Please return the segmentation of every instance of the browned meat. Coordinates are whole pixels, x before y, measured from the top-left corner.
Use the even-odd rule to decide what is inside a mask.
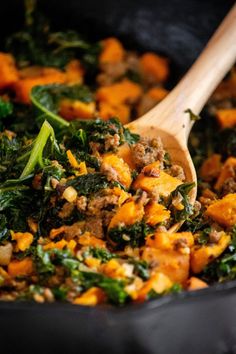
[[[137,143],[132,146],[133,158],[133,159],[135,163],[138,168],[141,168],[158,160],[162,163],[164,158],[165,152],[163,145],[160,138],[158,137],[159,138],[149,139],[143,138]]]
[[[108,133],[105,137],[105,150],[107,151],[112,148],[112,149],[116,149],[119,146],[120,142],[120,138],[118,134],[114,134],[113,136],[109,134]]]
[[[98,238],[103,238],[104,236],[103,227],[103,223],[102,219],[93,217],[91,217],[86,219],[85,227],[85,231],[89,232],[93,235],[94,235]]]
[[[89,201],[88,206],[88,213],[95,216],[98,215],[100,215],[102,210],[110,206],[115,206],[118,202],[119,197],[114,195],[114,194],[107,195],[101,196],[95,196],[97,197]]]
[[[106,86],[110,85],[115,81],[121,77],[125,75],[127,68],[127,64],[124,62],[118,62],[116,63],[103,63],[101,67],[101,72],[97,77],[97,83],[102,86]]]
[[[172,165],[170,169],[169,168],[168,173],[174,177],[178,178],[179,180],[183,181],[185,180],[185,176],[184,171],[182,167],[178,165]]]
[[[224,196],[230,193],[236,193],[236,174],[235,177],[233,177],[226,179],[222,187],[222,195]]]
[[[87,198],[85,196],[82,196],[78,197],[76,202],[77,208],[77,209],[81,211],[85,211],[87,207]]]

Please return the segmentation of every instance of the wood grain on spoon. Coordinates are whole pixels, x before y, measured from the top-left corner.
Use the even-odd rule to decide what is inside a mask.
[[[195,114],[199,114],[205,104],[215,89],[235,62],[236,58],[236,4],[225,18],[199,57],[187,73],[179,83],[168,95],[161,103],[156,106],[143,116],[127,125],[131,130],[143,136],[153,138],[157,136],[161,136],[165,149],[170,153],[173,162],[182,166],[185,172],[186,182],[195,182],[196,186],[192,191],[190,197],[191,203],[195,202],[197,190],[197,181],[196,172],[187,145],[188,137],[193,123],[190,119],[189,114],[185,113],[186,109],[190,108]],[[171,229],[172,232],[178,229],[181,224],[176,224]]]

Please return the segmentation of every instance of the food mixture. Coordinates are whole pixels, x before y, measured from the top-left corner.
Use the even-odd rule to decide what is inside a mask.
[[[236,278],[236,72],[234,68],[217,89],[205,108],[201,119],[188,109],[189,119],[198,120],[190,139],[190,149],[199,176],[198,197],[194,205],[190,204],[189,193],[195,184],[186,182],[183,168],[173,163],[160,138],[151,139],[134,134],[123,125],[148,111],[168,94],[166,86],[170,77],[169,60],[154,53],[138,53],[127,50],[117,38],[107,38],[95,43],[87,41],[75,31],[53,32],[45,18],[35,11],[32,1],[26,1],[25,28],[6,39],[6,46],[0,51],[0,300],[34,300],[40,303],[59,301],[91,306],[107,303],[121,305],[133,302],[137,303],[175,293],[206,288],[212,284]],[[179,231],[171,234],[170,227],[179,222],[183,223]]]

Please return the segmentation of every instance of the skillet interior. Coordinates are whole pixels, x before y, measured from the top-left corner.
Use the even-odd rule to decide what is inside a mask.
[[[236,297],[233,283],[215,287],[209,290],[201,291],[197,296],[184,295],[179,299],[166,298],[161,301],[157,300],[140,306],[120,310],[106,309],[91,309],[60,305],[14,304],[0,303],[0,336],[3,350],[1,354],[22,353],[93,353],[141,353],[170,354],[174,353],[185,354],[203,354],[236,353],[236,334],[234,330],[236,323]],[[50,17],[56,28],[74,28],[80,30],[91,38],[97,39],[110,35],[119,36],[130,49],[152,50],[162,53],[171,58],[175,74],[175,80],[185,72],[197,56],[218,24],[235,1],[210,0],[206,1],[192,0],[145,0],[122,0],[116,1],[102,0],[98,2],[91,0],[68,0],[64,1],[52,0],[41,0],[40,5]],[[1,45],[6,34],[19,28],[23,18],[22,1],[16,0],[8,0],[1,3],[0,20]]]

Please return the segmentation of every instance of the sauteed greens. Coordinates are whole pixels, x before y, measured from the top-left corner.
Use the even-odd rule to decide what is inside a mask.
[[[74,304],[92,306],[104,303],[121,305],[132,302],[139,302],[177,292],[201,289],[213,283],[236,278],[236,95],[236,74],[234,70],[217,89],[206,107],[201,119],[188,108],[186,112],[192,120],[199,120],[190,139],[191,150],[199,175],[198,201],[192,206],[189,201],[189,194],[194,185],[186,182],[183,167],[173,164],[159,137],[150,139],[134,134],[123,125],[146,112],[169,93],[165,87],[169,74],[169,60],[151,52],[140,54],[128,51],[117,38],[107,38],[93,44],[75,31],[55,32],[44,17],[36,9],[36,1],[28,0],[25,4],[25,24],[22,30],[9,36],[0,53],[0,299],[8,301],[17,300],[33,300],[40,302],[66,301]],[[175,222],[183,222],[181,229],[173,234],[170,230]]]

